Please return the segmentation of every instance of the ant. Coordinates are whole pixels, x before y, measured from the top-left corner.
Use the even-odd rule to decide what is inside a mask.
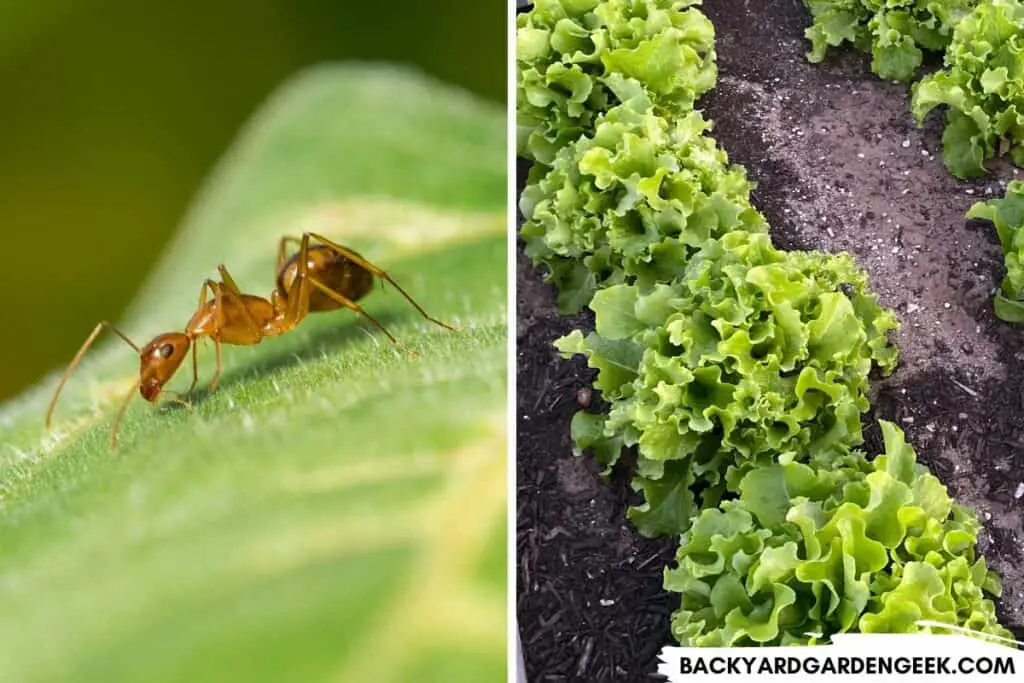
[[[116,449],[119,425],[136,391],[147,401],[155,404],[164,386],[173,376],[191,348],[194,379],[188,393],[194,390],[198,382],[197,341],[204,337],[212,338],[216,351],[216,372],[209,389],[215,391],[222,373],[222,344],[253,345],[288,332],[301,323],[310,312],[324,312],[346,308],[368,319],[396,345],[413,355],[381,324],[355,302],[372,291],[374,277],[392,284],[424,318],[451,331],[459,330],[430,316],[390,275],[355,252],[316,233],[304,233],[300,238],[285,236],[279,242],[276,272],[276,287],[269,298],[245,294],[240,290],[223,264],[218,266],[221,282],[206,279],[201,288],[198,308],[183,331],[161,334],[141,348],[108,321],[99,323],[70,363],[58,385],[46,415],[45,425],[49,429],[60,392],[71,373],[103,330],[110,329],[140,355],[139,378],[117,412],[111,435],[111,450]],[[289,243],[298,243],[299,249],[289,259],[286,248]],[[177,402],[190,405],[179,398],[171,398]],[[311,246],[311,239],[320,243]]]

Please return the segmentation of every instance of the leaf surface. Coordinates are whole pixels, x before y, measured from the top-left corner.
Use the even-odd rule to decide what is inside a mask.
[[[503,111],[414,73],[383,66],[323,66],[289,81],[255,116],[202,189],[171,247],[132,307],[123,329],[140,343],[159,332],[182,329],[196,307],[200,286],[223,261],[244,291],[267,296],[273,288],[277,241],[282,235],[321,231],[383,267],[430,313],[463,329],[454,334],[423,320],[392,286],[366,296],[365,308],[419,355],[410,358],[349,312],[315,313],[293,332],[253,347],[225,348],[225,376],[216,391],[197,390],[192,411],[174,405],[156,411],[139,400],[128,410],[115,456],[107,448],[113,407],[134,380],[139,360],[114,337],[94,352],[73,376],[57,410],[55,435],[43,436],[42,421],[54,378],[0,409],[0,549],[0,681],[404,681],[435,673],[447,681],[497,680],[505,672],[506,346],[505,128]],[[213,375],[213,345],[200,346],[201,383]],[[169,386],[184,392],[192,375],[185,367]]]

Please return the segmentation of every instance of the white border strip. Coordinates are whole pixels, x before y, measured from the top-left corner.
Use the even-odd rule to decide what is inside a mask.
[[[507,311],[508,318],[507,342],[507,417],[508,421],[507,472],[507,648],[507,682],[526,683],[525,672],[517,620],[517,608],[516,479],[517,442],[516,433],[517,394],[516,387],[516,319],[517,315],[516,276],[516,179],[515,94],[515,37],[516,3],[511,0],[507,0],[506,59],[506,113],[507,135],[506,143],[507,201]]]

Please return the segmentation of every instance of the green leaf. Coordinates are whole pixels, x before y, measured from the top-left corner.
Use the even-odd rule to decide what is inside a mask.
[[[1013,323],[1024,322],[1024,181],[1013,181],[1008,185],[1005,197],[975,203],[967,213],[967,218],[987,220],[994,224],[1004,253],[1004,260],[1006,273],[1001,285],[1002,293],[996,295],[994,302],[995,313],[1002,320]]]
[[[784,465],[770,465],[756,468],[745,476],[739,486],[741,500],[745,508],[751,512],[762,526],[769,528],[780,526],[785,520],[791,499],[797,497],[812,484],[815,474],[811,468],[795,463]]]
[[[566,358],[577,354],[587,356],[590,366],[600,371],[594,385],[610,398],[617,396],[635,378],[643,349],[630,340],[608,340],[595,333],[591,333],[584,338],[579,330],[575,330],[569,334],[555,341],[554,345]]]
[[[948,116],[948,122],[943,134],[943,160],[951,174],[962,179],[981,177],[986,173],[984,162],[987,155],[984,140],[985,135],[974,120],[956,111],[951,111]]]
[[[1003,321],[1013,323],[1024,323],[1024,302],[1017,301],[1009,299],[998,293],[993,300],[995,314]]]
[[[116,455],[107,450],[111,416],[136,374],[139,360],[115,338],[94,351],[73,376],[57,410],[56,434],[44,437],[41,424],[54,378],[0,409],[5,439],[0,451],[0,535],[5,580],[0,587],[0,679],[14,681],[154,681],[410,680],[436,674],[450,681],[497,680],[505,672],[505,357],[505,117],[502,111],[417,74],[381,65],[318,68],[290,82],[254,117],[203,188],[170,249],[136,301],[123,328],[140,342],[160,331],[182,329],[195,307],[201,283],[224,261],[243,290],[267,295],[273,289],[277,239],[309,229],[337,238],[387,270],[429,313],[464,328],[454,334],[423,320],[391,286],[366,298],[365,308],[419,355],[410,358],[347,312],[312,315],[292,333],[250,348],[225,348],[225,378],[215,391],[198,390],[192,411],[172,405],[158,411],[136,401],[125,418]],[[204,383],[212,373],[213,353],[206,345],[199,351]],[[171,388],[188,389],[186,369]],[[467,664],[453,670],[451,656]]]
[[[638,319],[635,311],[638,300],[638,294],[635,288],[622,285],[617,285],[596,291],[592,304],[595,315],[595,324],[597,333],[605,338],[613,340],[626,339],[645,328],[644,324]]]
[[[649,537],[681,533],[689,527],[696,508],[693,494],[688,487],[693,483],[693,478],[689,471],[689,460],[666,462],[663,479],[655,480],[640,478],[634,484],[644,492],[644,502],[629,509],[626,514],[642,535]]]
[[[879,77],[887,80],[904,81],[909,80],[914,74],[922,59],[923,54],[910,36],[902,36],[896,41],[888,44],[876,43],[872,50],[872,69]]]
[[[584,450],[592,452],[597,462],[604,466],[603,474],[607,476],[619,458],[623,444],[623,439],[621,435],[610,436],[605,435],[606,416],[598,414],[579,411],[574,414],[570,427],[570,434],[573,441],[576,455],[582,455]]]
[[[844,294],[837,293],[825,293],[820,296],[821,314],[808,327],[808,346],[811,352],[824,358],[833,358],[843,353],[853,340],[864,339],[866,336],[849,300]]]
[[[983,90],[986,94],[996,93],[1003,89],[1009,79],[1009,73],[1007,67],[1001,66],[999,67],[986,69],[982,74],[980,80],[980,84]]]
[[[814,15],[814,24],[806,30],[805,35],[813,43],[807,58],[812,62],[822,62],[829,46],[837,46],[845,42],[855,42],[858,32],[858,25],[862,17],[863,10],[858,7],[856,11],[846,11],[842,9],[827,7],[820,3],[816,4],[808,3]]]

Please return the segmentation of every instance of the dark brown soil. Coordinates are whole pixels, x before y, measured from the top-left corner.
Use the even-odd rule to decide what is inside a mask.
[[[629,490],[626,477],[618,477],[610,486],[599,479],[597,466],[591,459],[573,457],[568,425],[573,413],[581,407],[579,393],[589,387],[593,374],[581,360],[562,361],[554,352],[550,341],[578,327],[593,327],[588,319],[559,317],[551,304],[554,294],[536,280],[528,261],[520,254],[518,268],[518,317],[517,502],[518,614],[529,682],[552,681],[621,681],[644,680],[637,672],[651,670],[658,650],[671,639],[668,627],[673,599],[661,589],[661,571],[671,559],[675,543],[670,538],[655,542],[638,536],[624,518]]]
[[[860,54],[834,50],[823,65],[808,64],[802,34],[810,20],[800,0],[705,0],[705,10],[718,30],[719,86],[703,103],[719,141],[759,184],[754,200],[772,224],[775,242],[782,247],[851,252],[868,272],[884,303],[897,311],[903,326],[896,336],[903,360],[894,376],[875,381],[874,413],[866,417],[868,444],[875,453],[881,444],[875,418],[891,420],[902,426],[921,457],[950,488],[956,498],[978,511],[986,525],[979,542],[983,553],[1004,578],[1004,593],[998,604],[1003,622],[1024,637],[1024,383],[1024,329],[1000,322],[991,314],[991,296],[1001,276],[1001,253],[990,226],[964,223],[963,215],[974,201],[1001,192],[1015,171],[1001,166],[988,180],[966,184],[951,177],[941,163],[938,116],[918,131],[910,114],[907,87],[877,80]],[[643,540],[625,521],[624,512],[630,492],[625,475],[605,485],[591,461],[573,457],[567,425],[591,376],[581,361],[560,361],[550,345],[555,338],[590,320],[559,317],[553,307],[553,294],[521,255],[518,270],[518,614],[529,681],[655,681],[656,652],[669,641],[668,616],[674,607],[672,597],[661,592],[662,567],[672,558],[673,540]]]

